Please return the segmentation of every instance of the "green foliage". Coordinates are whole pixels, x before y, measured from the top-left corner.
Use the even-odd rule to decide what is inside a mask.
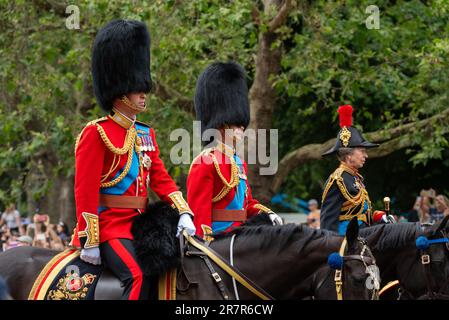
[[[323,142],[335,136],[338,130],[337,105],[349,103],[355,107],[354,123],[366,132],[395,126],[404,121],[414,121],[437,114],[449,107],[449,98],[447,92],[449,73],[449,57],[448,52],[449,28],[448,3],[443,1],[432,2],[416,1],[375,1],[380,10],[380,30],[368,30],[365,25],[366,14],[365,9],[373,1],[316,1],[300,16],[290,22],[295,31],[288,43],[282,62],[282,72],[275,82],[281,100],[280,111],[275,113],[274,127],[280,128],[280,153],[284,154],[296,147],[311,143]],[[405,139],[412,139],[415,147],[409,149],[400,166],[405,170],[417,170],[433,159],[443,159],[448,150],[448,127],[440,123],[434,123],[429,128],[415,130]],[[306,164],[289,176],[284,187],[292,193],[305,197],[318,196],[328,175],[337,164],[333,161],[322,161],[312,164]],[[380,184],[369,189],[381,196],[387,186]],[[418,194],[420,186],[416,176],[414,185]],[[381,162],[389,160],[385,159],[376,160],[376,166],[382,166]],[[444,186],[440,191],[449,192]],[[368,183],[372,175],[367,175]],[[439,166],[445,165],[439,161]]]
[[[152,39],[152,72],[154,81],[176,92],[175,96],[162,99],[154,94],[150,95],[149,110],[139,118],[149,123],[156,129],[163,157],[170,173],[180,182],[184,179],[189,166],[172,166],[168,160],[170,149],[176,142],[169,142],[169,132],[178,127],[191,131],[193,116],[175,106],[179,97],[192,101],[196,80],[202,69],[212,61],[234,59],[245,65],[250,82],[255,72],[254,56],[257,48],[259,30],[266,30],[268,20],[274,13],[260,17],[260,25],[254,24],[254,10],[262,8],[262,2],[247,0],[224,1],[214,0],[181,1],[171,0],[133,1],[76,1],[81,13],[80,30],[67,30],[64,10],[53,8],[44,1],[0,1],[0,202],[25,201],[23,193],[25,187],[35,199],[44,196],[51,186],[52,176],[72,177],[74,168],[73,149],[76,136],[86,122],[102,115],[92,94],[90,67],[91,45],[98,28],[116,17],[144,20],[150,28]],[[367,30],[365,9],[373,1],[321,1],[299,1],[301,7],[291,12],[288,24],[279,29],[280,40],[273,45],[283,45],[282,72],[274,80],[279,99],[272,125],[280,130],[280,156],[307,143],[320,143],[334,136],[338,127],[335,110],[340,103],[351,103],[356,107],[355,122],[367,132],[394,126],[405,120],[411,121],[437,114],[448,107],[447,82],[449,75],[448,1],[375,1],[380,9],[380,30]],[[422,130],[411,135],[416,147],[409,150],[403,161],[410,160],[418,167],[434,159],[444,159],[448,149],[448,128],[435,122],[428,130]],[[317,198],[326,176],[335,164],[328,162],[306,164],[293,172],[284,185],[285,192],[296,196]],[[403,166],[410,169],[406,161]]]

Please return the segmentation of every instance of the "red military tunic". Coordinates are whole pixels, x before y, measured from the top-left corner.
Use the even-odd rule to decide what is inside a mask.
[[[94,247],[103,242],[117,238],[132,239],[131,228],[133,220],[142,210],[130,208],[118,208],[101,206],[99,202],[99,195],[128,196],[146,198],[149,187],[164,201],[175,204],[179,210],[179,204],[183,202],[182,195],[175,183],[169,175],[159,155],[159,148],[156,142],[154,130],[147,125],[139,122],[134,122],[117,112],[113,112],[108,116],[88,123],[78,138],[75,153],[76,166],[75,173],[75,193],[77,224],[72,242],[74,246],[80,247],[80,237],[87,237],[86,247]],[[188,206],[183,207],[189,212]]]
[[[247,164],[237,156],[231,148],[221,143],[219,143],[216,147],[204,150],[192,163],[187,180],[187,200],[190,206],[195,213],[194,222],[196,229],[197,235],[209,239],[205,234],[209,234],[212,232],[228,231],[232,228],[241,225],[243,221],[234,221],[231,219],[228,221],[214,221],[212,212],[217,209],[238,210],[246,210],[246,217],[248,218],[261,212],[271,212],[270,209],[260,204],[257,200],[252,197],[251,189],[246,177],[247,169]]]

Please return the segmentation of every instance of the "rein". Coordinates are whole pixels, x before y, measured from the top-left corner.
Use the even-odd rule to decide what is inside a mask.
[[[431,260],[430,253],[426,250],[432,245],[445,243],[448,247],[449,240],[444,231],[441,230],[443,237],[435,239],[430,240],[423,236],[418,237],[416,240],[416,247],[420,250],[421,258],[421,263],[426,282],[427,289],[427,293],[417,298],[417,300],[425,300],[423,299],[432,300],[440,299],[443,300],[449,300],[449,295],[442,293],[442,290],[446,288],[448,284],[447,281],[445,286],[440,287],[438,292],[433,291],[434,286],[435,282],[431,272],[430,267]],[[411,296],[413,297],[410,292],[406,292]]]
[[[185,254],[188,256],[198,256],[204,260],[212,276],[220,290],[224,299],[229,300],[229,295],[220,276],[215,271],[209,259],[216,263],[220,268],[255,295],[263,300],[274,300],[274,298],[254,282],[247,277],[236,268],[228,263],[222,256],[208,246],[201,243],[191,236],[184,230],[183,235],[184,239],[195,248],[199,250],[199,252],[187,250]]]
[[[440,287],[439,291],[436,293],[433,289],[435,282],[432,276],[430,268],[431,260],[430,255],[427,250],[431,245],[441,244],[445,244],[447,249],[449,250],[449,239],[445,231],[441,230],[442,235],[443,237],[435,239],[430,240],[423,236],[418,237],[416,240],[416,246],[420,252],[421,258],[421,264],[424,275],[427,288],[427,292],[417,298],[409,291],[400,286],[399,280],[394,281],[394,284],[391,282],[382,289],[380,295],[386,291],[391,287],[399,284],[399,294],[398,301],[404,293],[412,299],[415,300],[449,300],[449,295],[442,293],[443,289],[447,288],[449,282],[446,282],[445,286]]]

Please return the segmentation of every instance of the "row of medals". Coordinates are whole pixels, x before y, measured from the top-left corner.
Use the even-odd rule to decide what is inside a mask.
[[[146,170],[149,170],[151,166],[152,162],[151,158],[144,152],[151,151],[155,151],[155,147],[151,138],[150,136],[144,135],[137,138],[140,139],[140,158],[141,162]],[[146,185],[148,189],[149,184],[150,176],[148,173],[146,180]]]

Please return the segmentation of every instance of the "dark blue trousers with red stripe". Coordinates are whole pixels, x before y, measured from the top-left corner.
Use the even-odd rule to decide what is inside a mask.
[[[140,267],[137,261],[132,241],[128,239],[113,239],[100,244],[100,250],[102,261],[120,280],[124,287],[124,291],[122,297],[125,300],[147,300],[149,296],[149,291],[150,279],[144,276]]]

